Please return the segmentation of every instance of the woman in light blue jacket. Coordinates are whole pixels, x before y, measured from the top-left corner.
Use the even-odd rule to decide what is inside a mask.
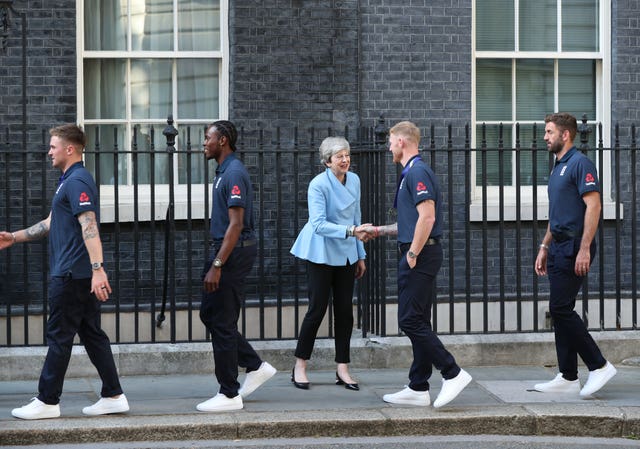
[[[306,372],[306,366],[312,352],[317,332],[327,310],[330,295],[333,294],[336,374],[336,385],[343,385],[350,390],[359,390],[359,386],[351,377],[348,370],[350,359],[350,341],[353,325],[353,291],[355,280],[362,277],[366,269],[364,244],[355,237],[361,219],[360,200],[360,179],[355,173],[349,172],[350,162],[350,145],[343,137],[327,137],[319,147],[320,158],[326,169],[311,181],[308,188],[308,199],[309,219],[299,234],[291,250],[293,255],[307,261],[309,308],[302,322],[295,354],[296,360],[291,379],[296,388],[308,389],[310,384]]]

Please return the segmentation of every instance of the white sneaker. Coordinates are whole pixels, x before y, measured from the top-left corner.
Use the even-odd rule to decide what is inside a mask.
[[[580,383],[578,379],[571,381],[567,380],[563,378],[562,373],[558,373],[556,377],[552,380],[548,382],[536,384],[534,386],[534,390],[545,393],[558,393],[577,394],[580,390]]]
[[[121,394],[118,398],[106,398],[104,397],[100,399],[93,405],[83,408],[82,411],[85,415],[89,415],[94,416],[107,414],[122,413],[129,411],[129,405],[125,395]]]
[[[51,418],[56,418],[60,416],[60,408],[59,404],[53,405],[46,404],[34,397],[30,403],[22,407],[13,409],[11,413],[14,417],[27,420],[31,420]]]
[[[248,396],[264,383],[276,374],[277,370],[265,360],[257,370],[247,373],[241,387],[238,392],[241,397],[245,398]]]
[[[604,367],[589,372],[589,376],[585,385],[580,392],[581,397],[589,396],[601,389],[608,381],[616,375],[617,371],[613,365],[607,361]]]
[[[465,370],[462,369],[457,376],[448,380],[443,379],[441,390],[433,404],[434,408],[439,408],[447,404],[457,397],[462,390],[471,382],[472,378]]]
[[[396,393],[383,395],[383,401],[390,403],[397,404],[421,406],[430,406],[430,398],[429,391],[416,391],[407,386],[404,389]]]
[[[239,393],[235,398],[228,398],[225,394],[218,393],[217,395],[208,400],[201,403],[197,404],[196,409],[200,411],[207,412],[212,412],[227,411],[238,410],[243,408],[243,404],[242,397]]]

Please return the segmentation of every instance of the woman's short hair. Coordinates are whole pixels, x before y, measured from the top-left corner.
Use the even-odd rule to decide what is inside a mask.
[[[322,142],[319,148],[320,160],[323,165],[327,164],[331,159],[333,155],[341,151],[345,150],[350,153],[350,146],[347,140],[343,137],[326,137]]]

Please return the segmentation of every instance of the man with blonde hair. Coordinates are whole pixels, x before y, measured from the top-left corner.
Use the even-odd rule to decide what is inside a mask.
[[[0,251],[17,243],[29,242],[49,236],[50,259],[49,306],[49,318],[47,324],[47,338],[48,350],[38,385],[39,395],[26,405],[12,410],[12,416],[23,419],[39,419],[60,417],[59,403],[66,371],[69,363],[75,335],[79,336],[91,361],[96,368],[102,381],[101,398],[94,405],[83,408],[83,414],[98,415],[127,412],[130,408],[120,384],[108,337],[100,327],[100,303],[108,300],[112,291],[103,264],[103,253],[99,230],[99,218],[98,193],[93,177],[83,165],[82,158],[86,137],[82,129],[73,123],[52,128],[48,154],[53,167],[61,170],[62,174],[52,201],[51,212],[47,218],[26,229],[13,232],[0,232]]]
[[[414,359],[409,372],[410,384],[398,393],[384,395],[383,400],[390,403],[426,406],[430,405],[429,380],[434,365],[443,375],[442,388],[433,405],[437,408],[444,406],[454,399],[471,381],[471,376],[458,366],[454,358],[445,348],[431,326],[431,309],[435,301],[436,277],[443,261],[443,253],[440,243],[443,225],[440,187],[432,170],[421,158],[419,153],[420,131],[416,125],[404,120],[390,129],[389,147],[394,163],[399,163],[403,167],[394,204],[398,215],[397,224],[367,227],[367,238],[374,238],[383,235],[397,235],[400,256],[398,270],[398,323],[400,328],[411,340]]]

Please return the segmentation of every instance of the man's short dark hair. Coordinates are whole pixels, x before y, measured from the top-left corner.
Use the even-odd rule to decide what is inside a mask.
[[[572,141],[574,140],[577,133],[577,122],[576,117],[568,113],[554,113],[552,114],[548,114],[545,118],[545,123],[551,123],[555,124],[558,129],[562,132],[567,129],[570,133],[570,136]]]
[[[236,144],[238,135],[237,130],[235,126],[232,122],[225,120],[220,120],[214,122],[209,125],[209,128],[214,126],[217,132],[222,136],[226,136],[232,150],[236,152]]]
[[[82,128],[74,124],[65,124],[50,129],[49,132],[51,136],[55,136],[68,143],[81,147],[81,149],[84,149],[86,145],[86,136]]]

